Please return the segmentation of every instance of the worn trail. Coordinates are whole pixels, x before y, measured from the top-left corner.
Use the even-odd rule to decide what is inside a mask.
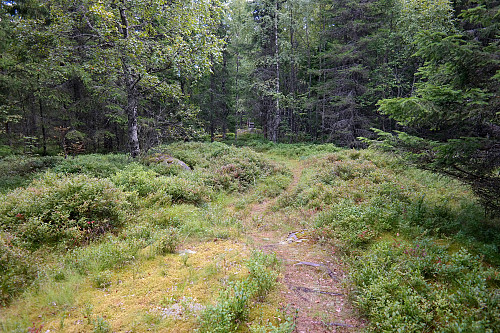
[[[281,285],[282,298],[288,307],[289,314],[296,316],[296,332],[302,333],[309,332],[359,332],[364,325],[362,320],[355,314],[346,297],[346,291],[342,284],[345,278],[345,274],[340,259],[327,247],[320,245],[310,236],[310,232],[301,219],[307,219],[307,215],[295,214],[286,214],[279,210],[271,210],[279,198],[274,198],[251,206],[245,219],[249,232],[248,236],[255,246],[268,253],[276,253],[277,257],[283,262],[283,273],[280,281]],[[303,165],[299,163],[293,166],[293,181],[282,195],[293,192],[299,184],[303,169]],[[292,231],[284,231],[293,227]]]

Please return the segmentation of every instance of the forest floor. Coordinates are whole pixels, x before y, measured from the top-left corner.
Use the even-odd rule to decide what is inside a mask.
[[[307,212],[297,215],[273,209],[280,196],[252,204],[245,211],[244,219],[248,237],[252,246],[266,253],[274,253],[283,264],[282,274],[280,280],[280,290],[282,301],[288,305],[287,312],[291,315],[295,315],[296,332],[302,333],[309,332],[353,332],[360,331],[365,325],[364,320],[359,317],[347,299],[347,287],[344,282],[346,275],[345,268],[340,258],[335,255],[334,250],[327,246],[323,246],[310,237],[307,227],[307,223],[315,213]],[[287,163],[292,172],[293,180],[283,194],[293,192],[299,183],[304,166],[299,161],[291,160]]]
[[[329,246],[318,243],[309,233],[307,225],[315,215],[315,211],[298,209],[292,212],[278,208],[276,204],[281,197],[294,191],[299,183],[304,167],[299,160],[278,158],[278,163],[286,165],[291,174],[289,185],[281,193],[272,195],[258,194],[256,190],[230,195],[212,207],[202,208],[207,220],[230,216],[233,220],[242,222],[237,232],[227,236],[199,239],[186,236],[178,247],[176,253],[161,255],[151,253],[149,248],[142,249],[130,264],[73,281],[69,278],[43,285],[39,292],[17,300],[0,315],[4,324],[0,326],[0,331],[10,332],[30,322],[28,332],[192,332],[199,328],[199,317],[209,304],[213,304],[217,294],[232,282],[244,279],[248,273],[245,267],[253,251],[259,250],[267,254],[275,254],[280,263],[279,273],[276,285],[268,296],[249,305],[249,316],[246,325],[239,325],[238,332],[261,332],[254,327],[264,327],[265,332],[281,322],[294,321],[294,332],[358,332],[364,325],[363,320],[358,317],[346,297],[347,290],[344,283],[345,267]],[[178,208],[183,219],[200,213],[200,209],[189,204]],[[217,226],[211,226],[213,234],[217,235]],[[278,331],[289,332],[288,328]]]
[[[36,332],[99,333],[114,332],[281,333],[385,331],[389,332],[494,331],[500,324],[499,221],[487,218],[470,189],[452,179],[412,168],[393,156],[370,150],[347,150],[328,145],[258,145],[252,149],[215,143],[177,143],[163,148],[170,154],[193,165],[193,171],[185,172],[156,162],[156,155],[135,162],[122,155],[86,155],[71,159],[13,158],[0,161],[0,170],[10,170],[11,177],[0,183],[7,194],[0,194],[0,216],[10,228],[0,230],[0,304],[0,332]],[[16,232],[28,219],[34,229],[48,212],[69,212],[56,217],[54,227],[63,228],[72,221],[68,218],[90,202],[96,203],[96,211],[119,212],[117,219],[122,225],[93,241],[78,244],[70,239],[29,251],[22,247],[39,245],[27,228],[26,235]],[[88,232],[94,230],[91,224],[102,218],[82,215]],[[41,240],[55,231],[43,224],[37,229]],[[27,171],[46,164],[52,165],[49,170]],[[109,188],[109,198],[102,194],[102,188]]]

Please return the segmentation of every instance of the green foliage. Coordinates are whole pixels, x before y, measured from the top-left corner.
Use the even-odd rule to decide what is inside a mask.
[[[107,333],[111,331],[111,327],[109,323],[103,318],[99,316],[95,319],[93,326],[93,333]]]
[[[14,235],[14,242],[26,248],[33,249],[48,245],[55,245],[62,242],[67,246],[77,245],[95,238],[123,224],[124,220],[123,208],[127,207],[123,203],[124,194],[107,180],[93,178],[83,175],[61,177],[53,173],[46,173],[43,177],[34,181],[26,188],[19,188],[2,196],[0,205],[1,227]]]
[[[160,132],[165,140],[195,137],[198,125],[194,119],[197,109],[183,93],[182,85],[210,71],[211,66],[221,58],[224,40],[216,33],[223,14],[223,5],[217,1],[189,3],[171,2],[167,9],[162,1],[148,2],[136,1],[125,6],[111,1],[82,1],[72,4],[60,2],[47,5],[30,3],[1,5],[0,16],[9,18],[0,20],[1,54],[0,66],[6,73],[0,80],[0,127],[9,135],[0,143],[20,144],[23,136],[39,139],[40,149],[45,154],[51,146],[62,145],[66,134],[66,141],[85,141],[86,147],[95,151],[119,150],[125,147],[127,138],[122,126],[127,124],[127,113],[137,121],[139,115],[130,111],[139,104],[141,135],[147,142],[149,134],[157,139]],[[83,40],[78,38],[83,35],[88,37]]]
[[[469,184],[481,200],[483,205],[493,214],[497,213],[500,208],[500,177],[498,173],[498,160],[483,152],[494,150],[496,144],[489,139],[476,137],[462,137],[458,139],[450,139],[445,142],[430,140],[400,132],[396,132],[397,135],[377,130],[378,140],[365,140],[372,146],[383,150],[396,152],[403,156],[410,162],[422,168],[428,169],[457,178]],[[491,152],[493,157],[495,152]]]
[[[321,232],[341,243],[345,248],[360,246],[368,243],[378,237],[382,232],[391,230],[398,224],[400,211],[397,206],[388,204],[356,205],[351,201],[345,201],[336,205],[326,212],[319,215],[315,223],[317,228],[321,228]]]
[[[149,203],[153,203],[157,202],[162,203],[174,202],[179,203],[181,202],[199,204],[206,201],[210,195],[210,190],[194,177],[186,177],[186,175],[174,176],[162,176],[154,171],[138,164],[133,164],[112,176],[111,180],[125,191],[135,191],[139,196],[147,199]]]
[[[290,175],[282,173],[281,174],[273,175],[266,178],[264,182],[260,182],[255,188],[255,194],[259,200],[265,198],[272,198],[276,197],[282,193],[287,187],[290,183],[291,179]]]
[[[471,1],[455,5],[461,24],[455,29],[420,29],[415,39],[415,56],[422,60],[416,75],[415,87],[408,96],[400,96],[383,99],[378,102],[380,112],[389,116],[401,124],[412,127],[405,130],[408,134],[401,133],[391,139],[385,133],[383,139],[385,147],[393,146],[396,151],[410,154],[420,167],[434,170],[457,178],[472,185],[475,191],[483,200],[484,205],[494,213],[500,212],[499,194],[500,178],[496,172],[499,166],[499,148],[500,143],[498,109],[498,82],[494,79],[498,69],[498,59],[499,43],[492,38],[498,30],[497,18],[499,6],[498,2]],[[435,5],[452,7],[449,1],[443,1]],[[471,30],[458,29],[471,25]],[[447,21],[451,24],[452,20],[448,17]],[[441,14],[438,19],[444,18]],[[479,13],[483,16],[480,20]]]
[[[245,281],[231,282],[229,286],[220,293],[217,304],[209,307],[202,313],[200,328],[200,332],[221,333],[236,332],[240,323],[245,321],[248,317],[248,305],[251,295],[246,285]]]
[[[171,176],[180,175],[186,170],[180,165],[173,160],[170,160],[167,156],[160,154],[149,154],[141,158],[141,163],[148,166],[149,169],[155,172],[160,175],[167,176]]]
[[[13,152],[12,148],[8,146],[4,145],[0,145],[0,158],[3,158],[12,154]]]
[[[154,253],[157,254],[163,255],[171,253],[175,253],[177,245],[179,244],[179,237],[178,232],[176,228],[170,227],[171,228],[164,229],[156,233],[155,236],[156,241],[153,243]]]
[[[111,272],[107,270],[102,271],[98,272],[93,276],[91,277],[92,285],[96,288],[104,289],[108,287],[112,284],[111,277]]]
[[[9,235],[4,233],[0,233],[0,271],[2,272],[0,275],[0,305],[5,306],[12,298],[26,289],[37,276],[38,270],[35,264],[34,258],[26,251],[12,244]]]
[[[258,251],[254,251],[250,259],[247,261],[246,265],[249,271],[249,289],[252,290],[252,295],[258,297],[264,297],[274,288],[278,276],[275,270],[278,266],[278,260],[275,253],[268,255]]]
[[[287,316],[285,320],[277,324],[269,323],[265,325],[253,324],[249,327],[251,333],[293,333],[296,327],[293,317]]]
[[[310,158],[300,184],[295,192],[280,200],[281,205],[305,205],[314,211],[321,210],[313,219],[318,239],[334,245],[337,253],[345,256],[350,265],[351,280],[354,285],[352,299],[370,319],[369,329],[375,331],[400,331],[411,332],[434,331],[494,331],[498,323],[498,306],[500,299],[498,294],[499,270],[486,265],[484,261],[497,266],[500,259],[498,250],[500,243],[498,221],[488,219],[471,194],[466,188],[449,179],[408,167],[388,155],[367,151],[344,151],[334,154]]]
[[[133,239],[129,240],[121,240],[113,236],[109,236],[100,242],[87,247],[76,248],[69,251],[64,260],[67,268],[74,270],[80,274],[84,275],[88,274],[97,273],[118,268],[134,261],[142,244]]]
[[[214,203],[209,203],[193,210],[190,206],[179,207],[177,214],[181,216],[183,222],[180,227],[181,233],[203,239],[217,238],[226,239],[233,235],[238,235],[242,228],[242,223],[233,215],[226,212],[220,204]],[[182,209],[185,211],[178,212]]]
[[[493,332],[499,324],[500,295],[489,287],[500,283],[498,271],[483,266],[479,258],[472,255],[463,249],[450,254],[449,249],[436,245],[430,240],[423,239],[411,242],[381,242],[375,245],[368,251],[353,260],[352,280],[358,285],[354,298],[356,303],[372,320],[372,328],[376,331],[393,331],[420,332],[428,330],[450,332],[459,330],[472,331]]]
[[[189,178],[185,178],[178,176],[172,176],[162,180],[161,186],[156,196],[162,196],[160,197],[170,196],[173,202],[180,203],[187,203],[200,204],[207,201],[211,195],[211,189],[202,183],[195,177]]]
[[[275,255],[269,256],[261,252],[254,252],[246,264],[250,274],[248,278],[242,281],[232,282],[221,292],[215,305],[207,307],[200,317],[200,325],[199,332],[224,333],[237,331],[240,324],[247,320],[249,309],[249,302],[256,297],[264,297],[270,292],[276,281],[277,275],[273,270],[278,263]]]
[[[397,27],[406,42],[410,44],[414,42],[418,34],[423,31],[440,32],[447,32],[454,31],[453,20],[453,9],[451,1],[447,0],[440,0],[436,1],[428,0],[413,0],[409,1],[401,0],[396,0],[395,5],[397,9]]]
[[[303,158],[315,155],[333,153],[340,151],[342,148],[337,147],[333,144],[315,144],[305,143],[289,144],[275,143],[267,141],[257,141],[253,142],[244,144],[257,151],[269,153],[269,154],[281,156],[289,158]]]
[[[18,187],[27,185],[37,173],[57,165],[63,161],[63,157],[55,157],[51,156],[41,157],[33,157],[17,155],[7,157],[0,160],[0,173],[2,176],[0,179],[0,192],[6,192],[15,188]]]
[[[406,230],[413,236],[422,232],[456,237],[462,241],[467,238],[474,243],[473,247],[493,262],[498,262],[498,251],[489,249],[499,247],[498,226],[489,222],[482,209],[468,193],[464,198],[465,190],[448,179],[410,169],[403,170],[403,165],[389,157],[365,151],[358,155],[348,151],[342,153],[310,159],[309,165],[314,171],[306,175],[304,184],[300,184],[295,192],[278,200],[281,205],[304,206],[314,210],[323,210],[315,219],[315,225],[328,235],[338,240],[346,247],[357,246],[368,243],[385,232]]]
[[[222,143],[215,142],[213,143],[179,143],[173,144],[160,148],[172,156],[181,160],[198,172],[197,176],[209,187],[226,191],[242,191],[255,184],[257,180],[274,174],[285,173],[283,168],[267,160],[257,153],[247,148],[243,148],[239,149]]]
[[[271,144],[264,136],[262,133],[258,132],[243,132],[238,134],[238,136],[237,141],[229,142],[226,143],[229,144],[234,144],[238,146],[251,147],[255,147],[260,145],[264,145]]]
[[[140,213],[135,216],[134,223],[130,226],[135,226],[143,224],[148,224],[152,226],[156,226],[162,228],[177,227],[184,223],[184,221],[189,213],[182,210],[190,209],[183,205],[176,205],[174,206],[154,206],[150,208],[145,208],[140,211]]]
[[[106,178],[111,176],[127,167],[131,163],[130,158],[123,154],[108,154],[104,155],[98,154],[90,154],[86,155],[79,155],[71,158],[67,158],[62,161],[52,169],[52,172],[70,174],[85,174],[92,177],[101,178]]]
[[[111,178],[112,182],[126,191],[135,191],[139,196],[144,197],[148,195],[157,191],[160,187],[159,183],[161,183],[156,179],[159,175],[152,170],[148,170],[144,167],[137,164],[133,164],[128,166],[123,170],[118,172],[113,176]]]

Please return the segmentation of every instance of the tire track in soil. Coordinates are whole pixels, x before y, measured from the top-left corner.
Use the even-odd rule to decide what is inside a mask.
[[[346,278],[340,259],[329,249],[316,243],[309,235],[307,230],[301,230],[284,234],[278,229],[275,220],[280,219],[290,219],[285,215],[280,215],[280,212],[272,212],[269,208],[280,198],[278,197],[254,204],[250,208],[250,212],[245,221],[250,227],[255,220],[265,222],[255,230],[251,231],[248,235],[252,240],[255,246],[267,253],[276,253],[277,257],[283,262],[283,275],[279,282],[283,285],[282,290],[282,297],[289,310],[289,314],[296,316],[296,332],[300,333],[345,332],[360,332],[365,325],[348,302],[342,282]],[[301,163],[293,168],[293,180],[284,193],[292,193],[298,185],[304,167]]]

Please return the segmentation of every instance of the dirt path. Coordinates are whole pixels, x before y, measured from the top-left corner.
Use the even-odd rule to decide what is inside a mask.
[[[282,296],[288,308],[289,313],[296,316],[296,332],[359,332],[363,326],[363,321],[356,316],[345,296],[345,290],[342,285],[345,275],[340,261],[331,250],[316,243],[309,235],[308,229],[301,228],[300,215],[291,215],[278,211],[273,212],[271,208],[279,198],[275,198],[259,203],[253,204],[245,220],[250,231],[248,235],[255,246],[269,253],[274,252],[284,264],[281,282],[282,286]],[[293,180],[284,193],[290,193],[294,191],[300,180],[304,165],[298,164],[293,167]],[[290,225],[298,227],[295,231],[285,231]]]

